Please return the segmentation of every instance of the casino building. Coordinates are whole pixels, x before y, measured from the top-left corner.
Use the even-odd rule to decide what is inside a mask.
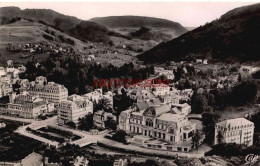
[[[164,104],[159,106],[154,106],[148,107],[144,105],[135,105],[131,108],[127,110],[122,112],[119,117],[119,128],[125,131],[134,135],[142,135],[142,138],[153,138],[154,143],[156,139],[164,142],[170,146],[167,146],[163,143],[159,144],[157,141],[156,145],[147,143],[150,141],[143,141],[142,146],[171,149],[175,151],[188,151],[192,149],[191,140],[196,130],[196,124],[190,122],[187,118],[183,113],[176,113],[168,104]],[[185,147],[182,146],[185,145]]]

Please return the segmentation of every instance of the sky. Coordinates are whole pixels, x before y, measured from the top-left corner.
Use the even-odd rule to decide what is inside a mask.
[[[257,2],[157,2],[146,1],[138,2],[112,2],[0,2],[0,7],[9,6],[15,6],[24,9],[29,8],[50,9],[66,15],[74,16],[85,21],[94,17],[115,16],[128,15],[145,16],[161,18],[166,19],[177,22],[181,24],[186,27],[197,27],[218,18],[226,12],[235,8],[256,3]]]

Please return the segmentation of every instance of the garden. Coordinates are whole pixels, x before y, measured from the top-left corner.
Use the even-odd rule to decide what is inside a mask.
[[[26,130],[31,133],[44,138],[61,143],[63,143],[69,141],[74,141],[80,139],[81,137],[77,135],[75,135],[71,132],[62,130],[54,127],[48,126],[46,127],[44,127],[37,130],[34,130],[30,128],[27,128]]]

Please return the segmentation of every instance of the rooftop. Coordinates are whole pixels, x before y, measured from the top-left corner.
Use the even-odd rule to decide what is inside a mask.
[[[250,125],[254,125],[254,123],[244,118],[237,118],[235,119],[230,119],[217,123],[216,125],[226,128],[240,127],[243,126]]]
[[[170,113],[166,113],[161,115],[156,119],[167,121],[172,121],[176,122],[179,121],[179,120],[184,118],[186,116],[183,115]]]

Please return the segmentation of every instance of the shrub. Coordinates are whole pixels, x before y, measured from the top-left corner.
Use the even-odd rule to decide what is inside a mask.
[[[54,39],[54,37],[50,35],[44,34],[43,35],[43,36],[45,39],[53,41]]]

